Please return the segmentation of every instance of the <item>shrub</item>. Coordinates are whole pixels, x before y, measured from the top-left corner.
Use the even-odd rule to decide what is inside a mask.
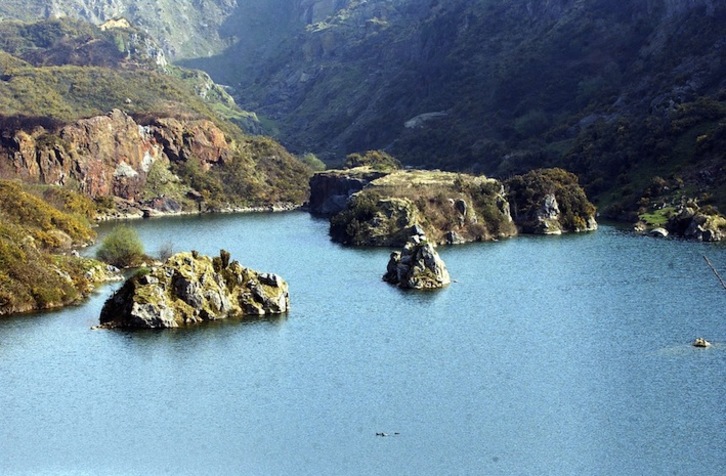
[[[159,260],[163,262],[167,261],[174,253],[174,246],[172,241],[167,241],[162,244],[158,252]]]
[[[324,162],[318,158],[315,154],[308,152],[303,155],[299,160],[304,163],[314,171],[322,171],[326,170],[326,166]]]
[[[137,265],[144,260],[144,249],[139,237],[135,230],[125,225],[119,225],[112,230],[104,239],[100,248],[97,253],[97,258],[118,267],[125,267]]]
[[[384,171],[397,170],[401,169],[401,163],[388,153],[378,150],[371,150],[362,155],[358,153],[349,154],[344,165],[344,168],[348,169],[357,167],[368,166],[374,169]]]

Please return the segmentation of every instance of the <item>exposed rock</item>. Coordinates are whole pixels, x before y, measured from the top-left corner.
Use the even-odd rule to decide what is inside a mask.
[[[65,126],[55,133],[39,127],[30,132],[22,130],[5,132],[7,138],[0,148],[0,169],[6,177],[19,178],[29,182],[57,185],[76,184],[83,193],[91,197],[115,196],[132,201],[140,201],[150,169],[156,161],[163,160],[167,165],[172,161],[186,160],[192,157],[199,159],[205,169],[225,160],[231,153],[224,135],[211,121],[203,120],[182,121],[175,119],[161,119],[148,126],[141,126],[122,111],[115,110],[107,115],[84,119]]]
[[[242,266],[236,261],[229,262],[229,254],[223,250],[219,257],[211,258],[195,252],[184,252],[173,255],[163,265],[152,267],[147,273],[130,278],[105,304],[101,312],[100,321],[104,327],[149,328],[172,328],[205,321],[221,319],[231,316],[277,314],[286,312],[289,308],[288,284],[278,275],[258,272]]]
[[[713,345],[704,338],[700,337],[694,340],[692,344],[694,347],[698,347],[703,348],[709,347]]]
[[[695,202],[691,202],[682,205],[676,214],[668,220],[666,227],[670,233],[685,239],[707,242],[718,242],[726,239],[726,218],[714,211],[710,212],[700,208]]]
[[[387,197],[376,200],[375,209],[363,224],[354,218],[351,223],[357,230],[352,242],[345,233],[351,231],[346,225],[344,230],[339,226],[331,226],[330,233],[333,240],[348,244],[370,246],[403,246],[412,234],[416,235],[424,229],[420,224],[423,220],[418,210],[411,200],[404,198]],[[360,202],[354,201],[354,206],[361,206]],[[365,196],[360,198],[365,201]]]
[[[450,284],[450,277],[445,265],[436,251],[433,244],[427,240],[425,236],[417,235],[411,237],[401,251],[394,251],[391,255],[383,280],[405,289],[438,289]]]
[[[531,233],[540,234],[562,234],[562,229],[559,223],[560,210],[555,196],[552,192],[544,196],[540,203],[539,207],[535,208],[529,217],[530,224],[526,226]]]
[[[458,233],[454,231],[448,231],[444,236],[445,243],[448,245],[457,245],[466,243],[466,240]]]
[[[661,227],[657,227],[649,231],[649,235],[656,238],[664,238],[668,237],[669,233],[666,229]]]
[[[351,196],[362,189],[372,181],[386,175],[388,173],[367,168],[358,168],[342,171],[336,170],[317,173],[310,178],[310,191],[309,208],[310,212],[317,215],[330,216],[344,210]]]

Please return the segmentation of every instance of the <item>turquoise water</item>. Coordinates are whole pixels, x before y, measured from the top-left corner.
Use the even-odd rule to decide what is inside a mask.
[[[429,294],[399,291],[380,281],[391,250],[345,249],[328,241],[326,223],[299,212],[285,214],[170,218],[133,222],[151,254],[170,241],[176,250],[196,249],[210,255],[225,247],[244,265],[282,275],[290,283],[292,311],[285,316],[253,321],[227,321],[181,330],[131,332],[90,330],[113,286],[104,287],[83,305],[58,312],[0,320],[0,475],[369,475],[717,475],[726,474],[726,294],[704,262],[704,253],[726,273],[725,247],[634,237],[607,226],[588,236],[524,237],[500,242],[439,249],[455,282],[444,290]],[[716,343],[711,349],[695,349],[688,343],[699,335]]]

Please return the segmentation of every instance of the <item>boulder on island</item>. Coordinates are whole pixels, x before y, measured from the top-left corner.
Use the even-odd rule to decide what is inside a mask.
[[[420,234],[412,236],[400,252],[396,251],[392,253],[383,280],[390,283],[406,289],[438,289],[450,284],[450,277],[445,265],[436,251],[433,244],[427,240],[425,236]]]
[[[242,266],[236,261],[230,262],[230,254],[222,249],[219,257],[212,258],[193,252],[183,252],[171,256],[163,265],[145,269],[129,279],[104,305],[101,312],[100,321],[102,327],[113,328],[172,328],[206,321],[222,319],[231,316],[276,314],[286,312],[289,308],[288,284],[278,275],[258,272]]]

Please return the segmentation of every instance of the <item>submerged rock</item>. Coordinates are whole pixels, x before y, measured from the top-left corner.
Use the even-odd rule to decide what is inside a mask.
[[[438,289],[450,284],[450,277],[445,265],[436,251],[433,244],[422,235],[413,235],[401,251],[392,252],[383,280],[390,283],[406,289]]]
[[[131,277],[104,305],[99,319],[103,327],[144,328],[171,328],[205,321],[221,319],[231,316],[277,314],[286,312],[289,308],[288,284],[278,275],[258,272],[242,266],[236,261],[229,262],[229,253],[223,250],[219,257],[212,258],[193,252],[184,252],[173,255],[163,265],[150,268],[147,272]]]

